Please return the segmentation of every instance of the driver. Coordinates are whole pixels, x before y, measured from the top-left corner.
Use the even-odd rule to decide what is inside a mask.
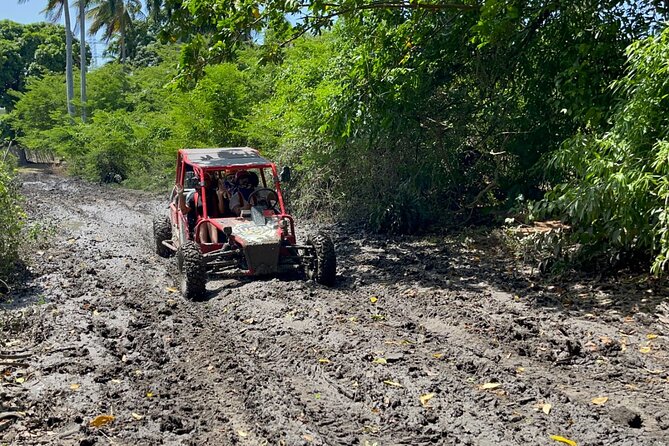
[[[235,176],[235,182],[236,188],[230,199],[230,209],[238,216],[240,215],[242,210],[246,210],[251,208],[251,204],[249,202],[249,198],[256,189],[259,183],[259,179],[257,174],[244,170],[240,170]]]

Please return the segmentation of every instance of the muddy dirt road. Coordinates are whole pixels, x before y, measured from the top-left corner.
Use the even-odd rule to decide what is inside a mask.
[[[210,282],[205,302],[188,302],[174,292],[173,261],[151,253],[151,215],[166,204],[154,196],[35,172],[22,175],[31,223],[38,222],[48,230],[32,232],[39,241],[27,256],[23,285],[15,287],[2,305],[0,443],[23,445],[230,445],[560,445],[557,435],[584,445],[669,445],[669,306],[663,285],[632,276],[598,281],[586,279],[551,283],[534,280],[508,257],[493,238],[456,236],[388,240],[339,226],[335,235],[339,259],[338,285],[331,289],[298,280]],[[114,420],[98,428],[90,424],[98,415],[112,415]]]

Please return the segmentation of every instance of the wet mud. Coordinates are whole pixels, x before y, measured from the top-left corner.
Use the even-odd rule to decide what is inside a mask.
[[[537,278],[504,249],[500,241],[488,232],[389,239],[339,224],[332,228],[339,262],[337,286],[328,288],[293,278],[210,282],[205,301],[186,301],[175,291],[175,259],[162,259],[152,252],[151,219],[167,205],[163,197],[36,172],[23,173],[23,187],[30,224],[38,224],[19,284],[2,301],[0,344],[1,380],[0,443],[22,445],[453,445],[558,445],[559,436],[582,445],[669,445],[669,306],[666,285],[642,276],[624,275],[597,280],[587,276],[556,280]],[[316,228],[299,224],[302,238]]]

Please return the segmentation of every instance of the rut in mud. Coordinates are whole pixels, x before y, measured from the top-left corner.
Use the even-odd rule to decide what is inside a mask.
[[[163,259],[152,253],[151,219],[166,203],[155,196],[34,172],[22,175],[30,220],[48,226],[43,243],[27,255],[23,286],[16,287],[3,304],[1,358],[3,375],[0,442],[23,445],[162,444],[407,445],[442,444],[518,445],[558,444],[550,435],[559,435],[583,445],[669,445],[669,308],[666,288],[658,283],[624,277],[597,282],[585,279],[553,284],[533,283],[490,237],[415,237],[388,239],[341,226],[334,229],[340,270],[337,286],[331,289],[299,280],[226,281],[209,283],[205,302],[188,302],[175,293],[173,259]],[[90,421],[105,413],[115,420],[97,428]]]

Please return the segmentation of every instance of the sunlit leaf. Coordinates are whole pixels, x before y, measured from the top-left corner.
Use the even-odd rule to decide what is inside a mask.
[[[389,380],[384,380],[383,383],[390,386],[395,387],[403,387],[400,383],[395,381]]]
[[[483,390],[488,390],[497,388],[501,386],[501,383],[497,383],[489,382],[490,383],[485,383],[479,386],[480,389]]]
[[[178,291],[179,290],[173,287],[166,287],[166,291],[170,292],[171,293],[177,293]]]
[[[385,358],[381,357],[377,357],[371,362],[378,364],[387,364],[387,360]]]
[[[577,446],[576,442],[570,439],[561,436],[555,435],[551,435],[550,438],[555,441],[572,446]]]
[[[328,364],[332,362],[329,359],[325,358],[321,358],[317,360],[319,361],[318,362],[322,364]]]
[[[115,417],[111,415],[100,415],[90,421],[90,425],[96,427],[100,427],[105,425],[115,420]]]
[[[248,433],[242,430],[238,430],[237,433],[240,437],[244,438],[248,436]]]
[[[659,336],[655,334],[647,334],[646,337],[648,340],[652,340],[657,338]]]
[[[592,403],[596,405],[601,405],[605,404],[608,400],[610,398],[606,397],[596,397],[591,400]]]
[[[133,412],[132,414],[131,412],[131,415],[134,419],[138,421],[144,418],[142,415],[138,414]]]
[[[76,383],[72,383],[70,386],[70,389],[73,390],[78,390],[80,388],[80,384]]]
[[[23,377],[17,377],[15,380],[16,383],[23,383],[25,382],[25,378]]]
[[[432,357],[436,359],[441,359],[444,355],[443,353],[434,353],[433,352]]]
[[[538,403],[534,405],[535,410],[540,410],[547,415],[551,413],[550,412],[552,408],[552,405],[549,403]]]
[[[639,348],[639,352],[645,354],[647,354],[651,352],[651,347],[649,346],[643,346]]]
[[[374,296],[370,297],[370,302],[372,303],[376,303],[378,300],[378,298]]]
[[[429,407],[429,401],[436,395],[433,393],[426,393],[428,394],[424,394],[419,397],[420,403],[425,407]]]

